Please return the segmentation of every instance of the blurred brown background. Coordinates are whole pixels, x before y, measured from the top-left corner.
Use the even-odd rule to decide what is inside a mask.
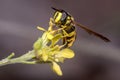
[[[53,16],[53,11],[51,8],[52,6],[55,7],[63,9],[67,11],[73,15],[76,21],[81,23],[98,32],[108,37],[112,42],[110,43],[106,43],[98,38],[89,35],[89,34],[77,27],[76,26],[77,32],[77,39],[73,47],[71,48],[75,51],[76,55],[75,58],[70,60],[65,61],[65,63],[61,65],[63,72],[63,76],[61,77],[56,76],[51,70],[49,65],[47,64],[30,65],[20,64],[9,65],[1,67],[0,68],[0,80],[120,80],[120,26],[120,0],[0,0],[0,59],[4,58],[12,52],[15,52],[17,57],[32,49],[32,45],[34,41],[36,41],[39,36],[43,33],[39,31],[36,28],[37,25],[45,27],[47,29],[49,18]]]

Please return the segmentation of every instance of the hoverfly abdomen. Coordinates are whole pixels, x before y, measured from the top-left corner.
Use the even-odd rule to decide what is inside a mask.
[[[68,33],[72,33],[71,32],[75,31],[75,27],[73,26],[68,26],[70,27],[66,27],[64,30]]]
[[[76,33],[74,33],[74,35],[63,38],[63,44],[66,44],[65,47],[71,47],[73,44],[76,38]]]
[[[63,31],[63,36],[65,36],[63,39],[63,44],[66,44],[65,47],[71,47],[73,44],[76,38],[76,34],[75,27],[73,26],[70,26],[66,27]]]

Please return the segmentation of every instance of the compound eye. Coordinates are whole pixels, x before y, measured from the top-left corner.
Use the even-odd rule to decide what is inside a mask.
[[[66,13],[62,13],[62,16],[61,20],[64,21],[65,20],[67,16]]]

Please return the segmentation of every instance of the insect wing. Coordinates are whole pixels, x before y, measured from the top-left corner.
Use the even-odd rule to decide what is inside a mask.
[[[100,38],[106,42],[110,42],[110,40],[106,37],[92,30],[85,26],[74,21],[73,23],[77,26],[78,26],[90,34],[92,34]]]

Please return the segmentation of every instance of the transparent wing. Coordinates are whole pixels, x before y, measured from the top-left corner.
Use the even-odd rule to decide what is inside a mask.
[[[90,34],[92,34],[98,37],[106,42],[110,42],[110,40],[106,37],[90,29],[85,26],[74,21],[72,22],[77,26],[78,26]]]

